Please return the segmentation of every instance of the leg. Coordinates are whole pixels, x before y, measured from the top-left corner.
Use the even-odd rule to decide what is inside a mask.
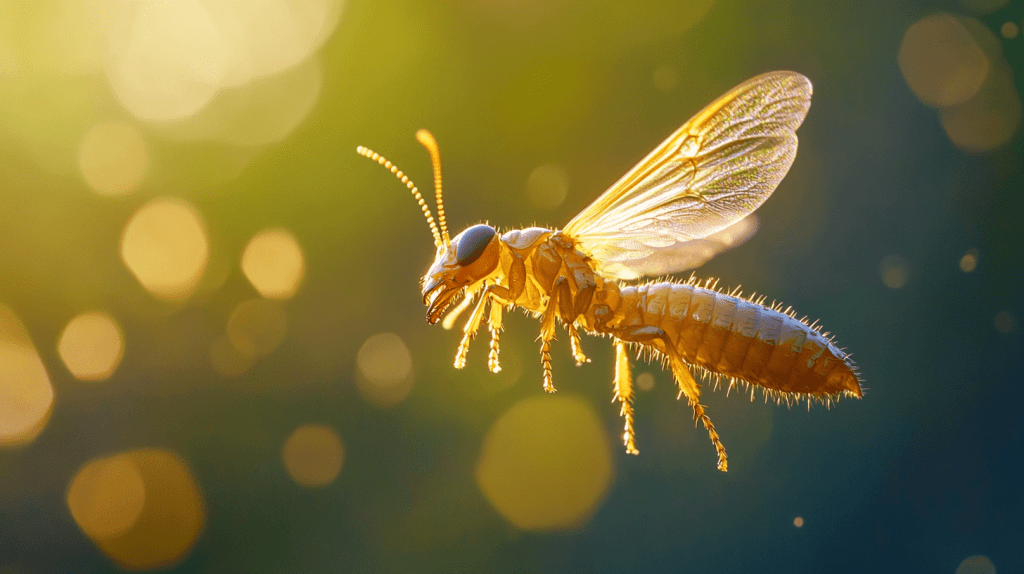
[[[623,439],[627,454],[639,454],[634,441],[635,435],[633,425],[633,408],[632,404],[634,396],[628,356],[625,343],[617,339],[615,343],[615,359],[614,398],[619,400],[621,405],[620,414],[625,419]]]
[[[553,385],[551,371],[550,344],[555,335],[555,320],[558,313],[559,305],[564,292],[568,291],[568,285],[565,277],[559,277],[553,285],[547,306],[542,315],[540,336],[541,342],[541,355],[543,375],[543,387],[546,392],[552,393],[556,391]]]
[[[664,351],[654,349],[667,355],[680,392],[680,397],[685,395],[694,411],[694,420],[702,422],[709,435],[718,455],[717,468],[723,472],[727,471],[727,458],[726,451],[714,426],[705,412],[703,406],[699,404],[700,388],[693,377],[687,365],[678,355],[667,334],[662,329],[652,326],[637,326],[618,330],[612,334],[619,339],[650,345],[660,338]]]
[[[553,393],[557,390],[553,387],[551,368],[550,345],[550,341],[554,339],[555,329],[555,315],[554,308],[551,304],[542,316],[540,337],[541,339],[541,355],[543,378],[543,387],[546,392]]]
[[[490,289],[485,289],[480,299],[463,328],[463,337],[459,345],[454,363],[455,368],[461,369],[465,366],[470,342],[473,338],[479,329],[485,308],[491,297]]]
[[[566,325],[569,333],[571,350],[577,366],[581,366],[585,363],[589,363],[590,359],[586,357],[582,351],[580,337],[575,324],[571,323]]]
[[[501,369],[499,362],[499,335],[502,328],[502,315],[504,306],[496,299],[491,302],[490,312],[488,318],[488,326],[491,336],[490,347],[488,357],[488,368],[493,373],[498,373]]]
[[[711,440],[716,449],[718,456],[717,468],[723,472],[727,472],[727,456],[726,451],[714,426],[705,412],[703,406],[699,404],[700,387],[696,382],[687,365],[673,353],[669,357],[672,371],[680,390],[680,396],[685,394],[691,407],[693,408],[695,421],[701,421],[709,434]]]

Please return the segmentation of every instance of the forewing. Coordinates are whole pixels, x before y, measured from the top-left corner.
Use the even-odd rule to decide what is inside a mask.
[[[792,72],[772,72],[752,78],[729,91],[694,116],[596,200],[568,223],[563,232],[576,241],[577,247],[595,260],[600,271],[610,277],[622,279],[676,272],[706,261],[687,252],[699,245],[690,243],[710,236],[746,217],[765,201],[786,174],[797,152],[796,131],[809,109],[812,88],[805,76]]]

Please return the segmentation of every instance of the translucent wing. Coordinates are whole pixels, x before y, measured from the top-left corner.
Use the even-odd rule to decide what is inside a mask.
[[[766,200],[786,174],[795,157],[797,145],[796,129],[801,125],[810,105],[812,86],[805,76],[792,72],[772,72],[752,78],[729,91],[698,113],[566,225],[563,232],[576,241],[578,248],[592,257],[601,273],[610,278],[627,279],[674,272],[697,266],[720,251],[743,242],[753,231],[738,241],[729,237],[716,239],[712,237],[750,214]]]

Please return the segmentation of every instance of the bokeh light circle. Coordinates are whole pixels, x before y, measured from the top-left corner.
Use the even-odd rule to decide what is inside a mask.
[[[119,365],[124,353],[124,338],[121,330],[116,321],[107,314],[98,312],[90,312],[77,315],[65,326],[58,343],[58,353],[68,369],[77,379],[85,381],[97,381],[109,378]]]
[[[608,437],[591,406],[579,398],[559,394],[555,396],[535,396],[521,401],[494,422],[485,437],[475,474],[478,486],[490,503],[512,524],[525,530],[552,530],[576,528],[586,521],[604,497],[612,479],[611,451]]]
[[[135,190],[147,173],[149,166],[148,149],[140,131],[131,124],[117,122],[106,122],[95,125],[87,132],[80,145],[78,159],[82,175],[89,186],[98,194],[111,196],[127,194]]]
[[[187,298],[198,285],[209,259],[209,245],[205,226],[198,212],[188,203],[179,199],[165,198],[151,201],[138,210],[130,219],[123,232],[121,244],[121,257],[125,264],[147,291],[159,298],[177,300]]]
[[[991,66],[990,60],[960,19],[949,14],[932,14],[912,24],[905,33],[898,55],[899,66],[908,85],[923,103],[937,107],[943,107],[965,102],[976,94],[987,77]]]
[[[0,446],[19,446],[31,442],[41,432],[49,418],[54,400],[54,390],[44,365],[37,352],[25,327],[11,310],[0,303]]]
[[[994,565],[988,557],[983,555],[975,555],[967,558],[963,560],[956,570],[955,574],[996,574],[996,569]]]
[[[879,270],[883,284],[892,289],[898,289],[903,287],[909,279],[910,275],[909,267],[904,258],[898,255],[891,255],[884,258],[880,263]]]
[[[340,472],[344,459],[344,449],[342,441],[335,431],[328,426],[309,424],[297,428],[287,440],[282,449],[282,459],[288,473],[297,484],[307,487],[321,487],[332,483]]]
[[[412,365],[412,358],[408,348],[400,337],[393,333],[381,333],[369,337],[361,347],[357,355],[357,388],[364,399],[379,406],[389,407],[399,403],[406,398],[413,386]]]
[[[285,229],[269,229],[257,233],[249,242],[243,252],[241,260],[241,267],[244,274],[256,290],[264,297],[272,299],[287,299],[294,295],[304,275],[305,267],[302,251],[295,237]]]
[[[1004,61],[992,70],[989,78],[976,95],[963,104],[943,109],[941,113],[941,123],[951,142],[962,150],[973,153],[985,152],[1000,146],[1010,141],[1019,126],[1021,115],[1021,101],[1015,85],[1012,72]]]
[[[112,90],[124,108],[138,119],[155,122],[175,120],[191,116],[208,104],[219,91],[228,68],[231,50],[204,3],[197,0],[177,0],[170,2],[155,0],[132,2],[127,12],[123,34],[115,35],[107,61],[107,75]]]
[[[116,456],[92,460],[79,470],[73,478],[67,494],[67,502],[74,520],[90,538],[99,539],[112,537],[129,530],[142,513],[146,495],[144,482],[139,470],[129,456]]]
[[[561,165],[554,163],[546,163],[534,169],[527,180],[527,196],[532,205],[544,209],[552,209],[562,204],[567,196],[569,181],[568,173]]]
[[[82,530],[107,556],[125,570],[142,570],[174,566],[187,555],[203,530],[206,512],[199,485],[186,462],[172,452],[155,449],[138,449],[88,462],[75,474],[69,486],[66,499],[73,518]]]
[[[280,345],[287,331],[287,317],[278,303],[262,299],[251,299],[238,304],[227,321],[227,334],[232,344],[243,354],[255,357],[269,354]]]

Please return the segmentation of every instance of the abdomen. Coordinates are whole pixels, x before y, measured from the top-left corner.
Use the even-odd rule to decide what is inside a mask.
[[[786,312],[752,301],[694,285],[666,282],[621,288],[622,303],[618,325],[644,324],[659,327],[665,331],[675,351],[688,363],[700,366],[715,374],[748,382],[790,397],[789,393],[823,396],[846,394],[860,397],[862,393],[853,363],[847,355],[816,329]]]

